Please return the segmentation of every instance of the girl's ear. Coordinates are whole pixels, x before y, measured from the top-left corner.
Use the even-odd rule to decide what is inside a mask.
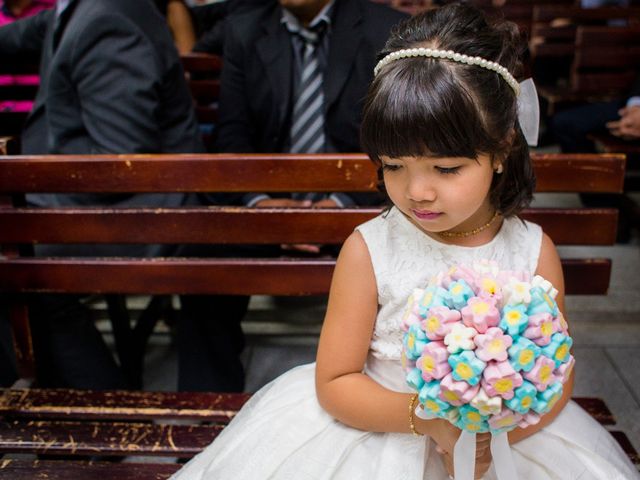
[[[500,174],[503,172],[504,168],[503,162],[507,159],[508,153],[511,149],[511,147],[515,138],[515,131],[512,127],[509,131],[502,144],[504,148],[502,153],[493,156],[493,168],[496,174]]]

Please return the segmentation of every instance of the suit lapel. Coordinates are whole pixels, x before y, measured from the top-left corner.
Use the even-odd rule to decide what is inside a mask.
[[[266,27],[265,35],[257,41],[257,54],[267,74],[273,96],[278,109],[279,128],[283,125],[286,118],[290,103],[292,56],[290,36],[280,22],[281,16],[281,8],[276,8]]]
[[[52,40],[51,49],[52,53],[54,53],[58,46],[67,24],[79,0],[71,0],[66,8],[62,11],[60,15],[56,17],[55,22],[53,28],[53,36]]]
[[[358,25],[362,18],[359,2],[354,0],[336,0],[336,9],[330,39],[328,63],[325,75],[325,112],[335,102],[352,70],[353,65],[362,37],[362,32]]]

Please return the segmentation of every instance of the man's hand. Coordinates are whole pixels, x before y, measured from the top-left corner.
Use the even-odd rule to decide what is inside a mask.
[[[612,135],[628,140],[640,139],[640,106],[633,106],[631,107],[624,108],[619,111],[621,116],[620,120],[606,123],[606,126]]]
[[[312,206],[312,202],[308,200],[296,200],[288,198],[274,198],[272,199],[264,199],[259,201],[254,204],[255,207],[261,208],[284,207],[288,207],[293,208],[297,207],[302,208],[307,208]]]
[[[307,200],[296,200],[288,198],[279,198],[275,199],[264,199],[257,202],[254,206],[258,208],[272,208],[276,207],[278,208],[282,207],[297,208],[309,208],[313,206],[311,201]],[[311,244],[282,244],[281,249],[289,251],[297,251],[316,254],[320,252],[320,246]]]
[[[333,200],[329,198],[325,198],[325,199],[315,202],[313,205],[314,208],[339,208],[340,206]]]

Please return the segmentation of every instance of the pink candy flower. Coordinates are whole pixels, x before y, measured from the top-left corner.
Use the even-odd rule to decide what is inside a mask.
[[[487,330],[485,334],[479,334],[474,337],[474,341],[477,347],[475,353],[478,358],[486,362],[493,360],[500,362],[507,360],[508,356],[507,349],[512,345],[513,341],[512,337],[505,335],[501,329],[496,327],[492,327]]]
[[[472,386],[465,381],[455,381],[451,373],[448,373],[441,381],[441,387],[440,398],[451,405],[458,406],[468,403],[476,396],[480,388],[479,384]]]
[[[416,362],[417,367],[421,370],[423,379],[427,382],[436,379],[440,379],[450,372],[451,372],[451,367],[448,362],[448,357],[449,355],[443,342],[430,342],[424,347],[422,356]]]
[[[528,380],[534,384],[539,392],[544,391],[549,385],[557,380],[557,376],[553,373],[555,368],[555,361],[545,356],[542,355],[537,358],[533,368],[528,372],[524,372],[524,378]]]
[[[443,306],[437,306],[429,308],[426,319],[425,319],[422,324],[423,329],[427,337],[431,340],[442,340],[450,331],[454,323],[461,319],[461,313]]]
[[[490,276],[483,276],[478,282],[478,296],[489,298],[494,298],[498,300],[502,299],[501,289],[496,279]]]
[[[575,360],[573,356],[570,356],[569,360],[565,363],[561,364],[554,372],[554,374],[560,381],[563,385],[568,380],[571,373],[575,364]]]
[[[522,419],[522,415],[518,413],[512,411],[506,408],[504,408],[499,414],[491,416],[488,421],[490,427],[494,430],[507,430],[514,426],[519,424]]]
[[[451,267],[443,278],[443,284],[445,288],[449,288],[450,284],[455,281],[463,280],[473,289],[475,289],[475,280],[477,273],[472,269],[463,265],[457,265]]]
[[[500,315],[496,305],[496,299],[489,297],[474,297],[469,299],[468,304],[461,311],[463,323],[469,327],[473,327],[480,333],[485,333],[489,327],[497,326],[500,320]]]
[[[404,312],[402,322],[402,327],[405,332],[408,331],[409,327],[414,324],[419,324],[422,319],[420,314],[420,310],[418,301],[424,294],[424,289],[414,289],[412,295],[408,298],[407,305]]]
[[[527,318],[529,322],[527,327],[524,331],[522,335],[540,346],[544,346],[550,343],[552,334],[557,332],[559,326],[556,321],[554,325],[554,319],[550,313],[545,312],[532,315]]]
[[[490,362],[484,370],[483,375],[482,386],[489,396],[499,396],[506,400],[511,399],[514,395],[514,389],[522,385],[523,379],[521,375],[517,373],[507,360],[502,362]]]
[[[522,418],[518,424],[519,428],[526,428],[529,426],[537,424],[540,420],[540,415],[532,411],[528,411]]]

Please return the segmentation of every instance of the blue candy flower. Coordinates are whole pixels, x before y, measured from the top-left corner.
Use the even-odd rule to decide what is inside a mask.
[[[403,338],[403,346],[408,360],[417,360],[422,355],[422,351],[429,341],[424,332],[418,324],[413,324]]]
[[[468,299],[476,295],[464,279],[460,279],[460,280],[452,282],[449,286],[449,291],[452,307],[459,310],[463,308],[467,303]]]
[[[422,297],[419,301],[419,306],[421,314],[425,317],[429,308],[437,306],[442,306],[451,307],[451,296],[447,290],[440,286],[431,286],[426,288]]]
[[[521,305],[506,305],[503,309],[502,314],[502,318],[498,326],[503,329],[507,333],[513,337],[521,334],[525,329],[528,323],[528,317],[525,305],[519,304]]]
[[[463,405],[458,408],[459,414],[459,418],[455,424],[459,428],[474,433],[481,433],[489,431],[489,427],[487,421],[489,417],[480,414],[478,410],[469,405]]]
[[[406,379],[407,383],[413,390],[418,391],[422,388],[425,383],[424,379],[422,378],[422,374],[419,368],[413,368],[407,375]]]
[[[422,388],[419,391],[419,402],[423,405],[425,412],[441,417],[445,416],[446,412],[452,408],[452,405],[444,401],[439,398],[440,392],[440,380],[435,380],[424,384]]]
[[[486,365],[486,363],[476,357],[472,351],[466,350],[460,353],[450,355],[448,361],[452,368],[452,375],[455,380],[460,381],[466,381],[469,385],[473,386],[477,385],[480,380],[480,377]]]
[[[538,346],[530,340],[524,337],[518,337],[515,343],[508,349],[509,359],[512,365],[516,371],[529,371],[533,368],[536,359],[541,354],[540,347]]]
[[[533,407],[537,400],[537,389],[533,384],[524,380],[522,385],[514,390],[514,396],[510,399],[505,401],[506,406],[512,410],[524,415]]]
[[[572,338],[560,333],[556,333],[551,337],[551,341],[549,344],[542,348],[542,353],[546,356],[552,359],[555,363],[555,367],[558,368],[561,364],[569,361],[570,357],[570,349],[573,343]]]
[[[535,412],[542,415],[550,411],[559,399],[561,398],[563,390],[563,385],[559,382],[551,384],[545,391],[537,393],[536,400],[532,408]]]
[[[554,299],[547,294],[541,287],[533,287],[531,290],[531,301],[528,307],[527,312],[528,315],[533,315],[539,313],[548,313],[555,317],[557,316],[559,311],[557,304]]]

